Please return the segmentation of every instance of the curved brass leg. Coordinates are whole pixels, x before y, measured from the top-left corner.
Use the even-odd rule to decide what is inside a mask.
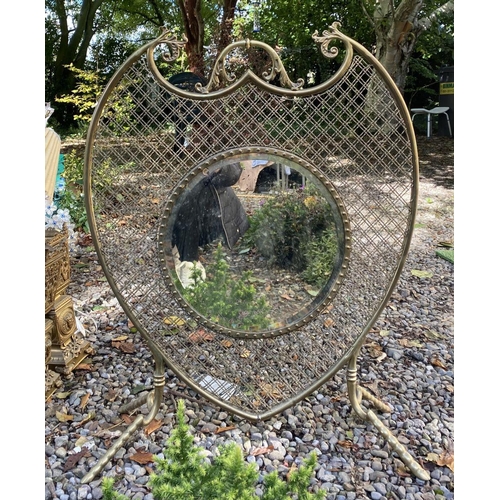
[[[360,402],[362,397],[363,397],[372,403],[379,410],[384,413],[391,413],[391,408],[386,404],[377,398],[366,389],[358,384],[357,383],[358,394],[360,394]]]
[[[348,364],[347,373],[347,380],[348,392],[351,403],[357,415],[366,420],[370,421],[399,456],[404,463],[417,478],[427,481],[431,479],[428,472],[422,468],[390,431],[375,414],[372,410],[365,411],[360,405],[363,395],[379,409],[384,412],[390,412],[390,408],[357,384],[357,366],[356,361],[359,350],[351,356]]]
[[[165,382],[163,359],[153,352],[155,359],[154,388],[151,392],[141,396],[136,401],[129,403],[121,408],[128,407],[134,409],[139,407],[147,401],[149,409],[150,410],[147,416],[139,415],[127,428],[123,433],[115,442],[111,448],[105,453],[84,477],[81,482],[83,484],[89,483],[100,473],[115,454],[130,438],[140,427],[148,425],[154,418],[158,412],[162,401]]]
[[[142,406],[147,402],[150,407],[152,404],[152,398],[154,398],[154,390],[149,392],[145,392],[140,396],[134,400],[121,406],[118,410],[118,414],[129,413]]]

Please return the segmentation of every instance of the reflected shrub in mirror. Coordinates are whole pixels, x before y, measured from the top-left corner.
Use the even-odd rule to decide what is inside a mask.
[[[306,282],[319,286],[325,285],[337,261],[338,251],[338,243],[333,210],[314,185],[310,184],[304,188],[279,191],[265,202],[250,218],[250,226],[243,239],[247,245],[253,247],[272,265],[298,272]]]
[[[241,276],[236,276],[230,273],[229,266],[224,257],[224,253],[220,243],[215,253],[215,262],[206,266],[206,280],[201,280],[201,270],[194,268],[191,276],[194,282],[193,286],[184,289],[183,296],[188,303],[198,312],[217,324],[233,329],[256,331],[272,328],[269,316],[270,308],[264,296],[257,296],[256,288],[251,283],[252,275],[251,271],[244,272]]]

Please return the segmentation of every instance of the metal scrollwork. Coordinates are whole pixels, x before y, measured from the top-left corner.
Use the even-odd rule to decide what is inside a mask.
[[[184,34],[182,40],[178,40],[172,33],[167,30],[165,30],[157,41],[159,44],[163,43],[167,45],[169,50],[162,53],[162,57],[165,62],[174,62],[179,56],[180,52],[184,47],[187,42],[186,36]]]
[[[317,30],[313,33],[312,37],[315,42],[321,44],[320,48],[323,55],[328,58],[335,58],[339,55],[339,51],[337,47],[328,47],[332,40],[337,39],[343,39],[345,44],[345,41],[342,36],[338,28],[342,25],[338,22],[334,22],[329,28],[329,32],[328,30],[323,31],[323,36],[319,36]]]
[[[304,80],[300,79],[295,83],[291,81],[277,52],[265,43],[253,40],[246,40],[233,43],[224,49],[217,58],[211,78],[207,86],[203,87],[199,86],[197,89],[204,93],[210,92],[213,88],[217,88],[224,80],[228,83],[232,83],[236,77],[232,74],[228,75],[225,68],[224,63],[225,59],[230,52],[236,48],[243,47],[249,49],[253,47],[260,48],[267,52],[271,59],[271,68],[269,72],[263,72],[262,77],[264,81],[269,82],[279,75],[281,85],[292,90],[300,90],[304,84]],[[248,73],[254,74],[250,69]]]
[[[232,43],[223,50],[216,59],[210,79],[206,87],[199,83],[195,85],[196,93],[207,94],[224,86],[229,87],[240,82],[250,79],[262,85],[269,85],[272,80],[279,76],[279,81],[283,89],[290,89],[294,91],[302,91],[304,84],[304,79],[298,79],[296,83],[290,79],[278,54],[273,48],[263,42],[252,40],[243,40]],[[226,64],[227,56],[237,48],[259,48],[263,50],[270,56],[271,68],[259,77],[250,68],[239,80],[234,74],[227,71]],[[179,40],[167,30],[161,36],[149,45],[148,52],[148,63],[156,79],[175,93],[175,89],[161,75],[154,60],[153,51],[159,45],[164,44],[168,45],[168,50],[162,53],[163,61],[172,62],[176,60],[187,42],[184,34],[183,40]]]
[[[211,88],[218,88],[224,80],[229,83],[235,82],[236,76],[232,73],[227,73],[226,69],[224,65],[224,59],[219,56],[215,63],[210,81],[208,85],[204,86],[200,83],[195,84],[196,90],[202,93],[207,94]]]

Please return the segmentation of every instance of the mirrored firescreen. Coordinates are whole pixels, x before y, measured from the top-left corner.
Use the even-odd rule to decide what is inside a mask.
[[[160,253],[166,264],[165,278],[176,292],[182,306],[211,327],[231,333],[270,332],[281,334],[312,317],[320,305],[334,296],[343,276],[347,261],[346,238],[348,223],[341,201],[332,186],[326,186],[307,168],[294,161],[274,154],[253,153],[215,160],[207,168],[197,169],[168,202],[160,235]]]

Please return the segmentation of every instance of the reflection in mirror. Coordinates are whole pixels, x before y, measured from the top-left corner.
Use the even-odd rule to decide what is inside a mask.
[[[168,223],[166,247],[171,249],[172,270],[170,276],[182,297],[197,313],[211,322],[231,330],[258,332],[278,329],[294,323],[311,313],[324,300],[333,284],[342,264],[344,239],[342,221],[336,204],[328,190],[307,170],[282,158],[262,155],[262,157],[239,161],[217,163],[193,180],[175,202]]]

